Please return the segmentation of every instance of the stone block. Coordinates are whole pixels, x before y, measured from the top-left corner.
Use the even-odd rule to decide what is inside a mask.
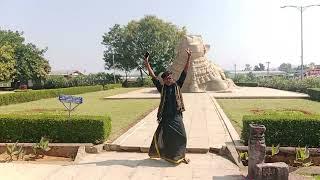
[[[286,163],[280,162],[276,162],[278,163],[265,163],[257,164],[256,167],[255,171],[255,175],[254,179],[257,180],[288,180],[289,174],[289,167]]]

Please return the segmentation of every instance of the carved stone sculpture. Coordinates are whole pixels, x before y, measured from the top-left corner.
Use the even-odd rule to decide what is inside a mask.
[[[187,59],[185,51],[186,47],[187,48],[191,49],[192,53],[191,62],[187,76],[182,89],[183,92],[192,92],[215,91],[224,91],[234,89],[235,85],[231,79],[227,79],[225,75],[223,70],[217,65],[210,62],[207,56],[207,52],[209,51],[210,47],[209,45],[205,45],[203,41],[201,36],[195,35],[189,35],[184,37],[177,47],[178,54],[169,69],[173,72],[173,77],[178,80],[180,74],[183,69]]]
[[[264,161],[266,153],[266,146],[265,142],[264,133],[266,129],[264,125],[250,124],[250,133],[248,145],[248,153],[249,157],[248,162],[248,177],[251,178],[255,177],[255,172],[256,164],[264,163]]]

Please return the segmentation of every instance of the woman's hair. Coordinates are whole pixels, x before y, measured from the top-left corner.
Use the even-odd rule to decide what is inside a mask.
[[[173,73],[170,71],[164,71],[166,72],[162,73],[161,78],[164,79],[171,74]]]

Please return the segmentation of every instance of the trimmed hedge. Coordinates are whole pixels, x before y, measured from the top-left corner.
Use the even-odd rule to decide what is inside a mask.
[[[320,101],[320,88],[309,88],[307,91],[308,95],[309,95],[311,100]]]
[[[116,88],[120,88],[123,86],[120,84],[108,84],[104,86],[103,89],[104,90],[115,89]]]
[[[0,143],[15,142],[17,141],[22,142],[38,142],[42,137],[46,137],[50,139],[50,142],[69,143],[102,143],[106,140],[109,135],[111,131],[111,120],[109,116],[71,116],[71,117],[59,115],[0,115]]]
[[[258,87],[258,83],[256,82],[239,82],[235,83],[237,86],[241,86],[252,87]]]
[[[306,93],[308,92],[308,88],[319,88],[320,86],[320,78],[318,77],[312,77],[304,78],[303,80],[295,79],[294,78],[290,79],[279,77],[273,77],[271,78],[264,78],[258,79],[259,86],[264,87],[279,89],[284,90],[293,91],[297,92]]]
[[[298,146],[319,147],[320,143],[320,115],[307,115],[300,113],[277,113],[273,114],[253,115],[247,115],[243,116],[243,126],[242,131],[241,138],[247,145],[249,136],[249,125],[251,123],[264,125],[266,127],[265,138],[267,146],[275,145],[280,143],[282,147],[283,146]]]
[[[100,86],[87,86],[79,87],[63,88],[57,89],[37,90],[28,91],[24,92],[14,93],[1,94],[0,97],[0,106],[2,105],[6,105],[20,103],[33,101],[47,98],[51,98],[59,96],[61,94],[65,94],[72,95],[98,91],[102,90],[102,86],[98,85]]]

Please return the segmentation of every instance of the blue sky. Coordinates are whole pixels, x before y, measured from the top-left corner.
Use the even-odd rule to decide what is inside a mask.
[[[54,70],[69,69],[77,69],[88,72],[104,71],[102,58],[104,48],[101,44],[103,34],[116,23],[124,25],[133,19],[137,20],[146,15],[155,15],[180,26],[186,26],[189,34],[199,34],[203,36],[205,42],[211,45],[209,56],[212,61],[226,69],[232,69],[236,63],[239,69],[243,69],[245,64],[255,65],[261,62],[271,61],[270,67],[277,67],[282,62],[289,62],[296,65],[300,64],[300,38],[299,11],[290,8],[280,9],[281,5],[297,5],[320,4],[320,0],[200,0],[196,1],[180,0],[137,0],[133,1],[117,0],[112,1],[94,0],[89,1],[81,0],[58,0],[52,1],[30,0],[26,1],[12,0],[0,0],[1,13],[0,20],[0,28],[23,31],[28,42],[34,43],[40,47],[49,47],[46,56]],[[305,63],[315,62],[320,65],[320,7],[314,7],[304,11],[304,33]]]

